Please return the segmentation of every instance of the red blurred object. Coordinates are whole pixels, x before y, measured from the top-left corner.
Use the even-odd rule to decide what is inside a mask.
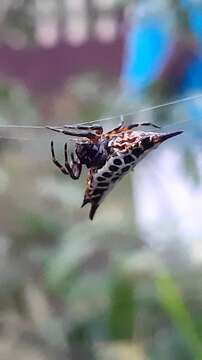
[[[15,49],[5,46],[0,46],[0,76],[7,79],[8,78],[20,80],[30,90],[36,92],[53,92],[61,88],[68,79],[69,76],[94,71],[109,76],[119,76],[122,62],[123,45],[124,43],[123,38],[120,36],[111,42],[100,42],[92,39],[77,47],[65,43],[60,43],[51,48],[47,48],[37,47],[21,49]]]

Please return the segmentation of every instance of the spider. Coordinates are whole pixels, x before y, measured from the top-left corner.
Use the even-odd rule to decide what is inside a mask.
[[[76,139],[76,146],[75,151],[70,154],[71,159],[69,162],[67,142],[65,144],[64,151],[65,162],[63,166],[58,160],[56,160],[53,140],[51,144],[52,161],[65,175],[69,175],[74,180],[79,179],[82,169],[83,164],[88,168],[87,181],[82,207],[89,203],[91,204],[89,218],[92,220],[98,207],[105,197],[117,182],[121,180],[129,171],[133,170],[137,163],[141,160],[150,152],[166,140],[182,133],[184,131],[180,131],[169,133],[165,133],[138,131],[132,129],[141,126],[151,126],[158,129],[161,127],[148,122],[144,123],[137,123],[125,126],[123,120],[120,125],[108,132],[104,132],[103,127],[98,125],[79,125],[72,126],[64,124],[64,128],[47,127],[48,129],[71,136],[81,137],[81,140]]]

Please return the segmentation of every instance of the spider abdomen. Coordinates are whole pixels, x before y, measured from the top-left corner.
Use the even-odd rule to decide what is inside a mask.
[[[136,145],[137,146],[130,146],[130,148],[125,151],[120,151],[114,148],[113,154],[107,160],[104,166],[100,169],[94,170],[89,172],[87,187],[84,198],[83,206],[90,202],[92,206],[91,205],[90,218],[92,219],[97,208],[104,199],[105,197],[122,178],[132,170],[133,170],[137,163],[145,156],[147,151],[145,151]]]
[[[144,132],[128,131],[119,135],[115,136],[109,141],[108,146],[110,149],[110,154],[107,159],[105,165],[99,169],[90,169],[88,175],[87,187],[85,192],[84,199],[82,206],[86,205],[87,203],[91,203],[91,207],[89,216],[92,221],[96,210],[107,194],[111,191],[115,184],[119,181],[136,166],[138,162],[142,160],[146,155],[166,140],[181,133],[182,132],[178,132],[167,134],[163,134],[151,132]]]

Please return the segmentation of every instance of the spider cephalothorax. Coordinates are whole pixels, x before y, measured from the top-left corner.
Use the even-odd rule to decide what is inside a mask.
[[[175,132],[166,134],[166,133],[135,131],[132,129],[138,126],[152,126],[159,129],[159,126],[150,123],[134,124],[124,127],[123,121],[118,127],[104,134],[102,126],[71,126],[65,125],[64,129],[60,129],[52,127],[47,128],[64,134],[84,138],[80,141],[76,141],[76,147],[75,152],[71,152],[71,162],[69,163],[66,143],[64,148],[65,158],[65,164],[61,165],[55,157],[53,142],[51,144],[52,159],[55,165],[66,175],[70,175],[72,179],[79,179],[83,164],[88,168],[87,183],[82,207],[88,203],[92,203],[89,216],[92,221],[96,210],[107,194],[121,178],[135,167],[137,163],[147,155],[150,151],[154,149],[166,140],[182,133],[182,131]],[[72,129],[77,131],[71,131]]]
[[[81,163],[87,166],[87,168],[100,168],[105,165],[106,162],[109,154],[108,140],[101,140],[94,143],[93,142],[87,143],[77,143],[76,152],[76,154]]]

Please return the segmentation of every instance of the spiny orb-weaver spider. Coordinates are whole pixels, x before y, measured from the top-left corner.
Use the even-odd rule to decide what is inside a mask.
[[[82,139],[76,142],[75,152],[71,152],[71,161],[69,162],[67,150],[67,142],[64,147],[65,162],[64,166],[56,160],[53,141],[51,143],[51,147],[52,159],[55,165],[66,175],[70,175],[71,178],[75,180],[79,178],[82,170],[82,165],[86,165],[88,169],[86,190],[85,191],[82,207],[89,203],[91,204],[89,218],[92,220],[98,207],[104,198],[118,181],[131,170],[133,170],[137,163],[145,157],[150,152],[166,140],[182,133],[183,131],[168,133],[149,132],[137,131],[131,129],[140,126],[151,126],[159,129],[159,126],[151,123],[137,123],[125,126],[123,121],[119,126],[108,132],[104,132],[102,126],[96,125],[89,126],[85,125],[72,126],[66,125],[62,128],[48,127],[50,130],[72,136],[81,137]]]

